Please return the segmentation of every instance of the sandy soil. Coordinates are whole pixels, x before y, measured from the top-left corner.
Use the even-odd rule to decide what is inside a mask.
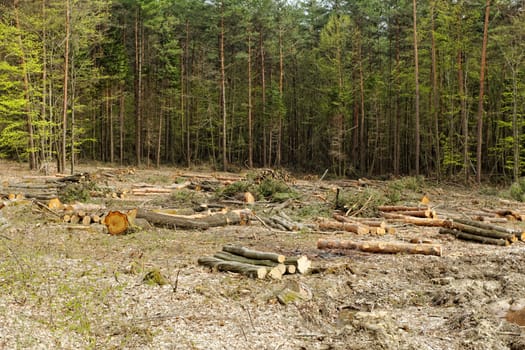
[[[378,239],[349,233],[328,236],[315,231],[287,233],[271,231],[256,222],[248,226],[232,226],[190,231],[152,228],[121,236],[111,236],[101,232],[72,229],[29,202],[12,202],[0,210],[0,349],[281,349],[525,349],[525,338],[518,323],[524,324],[520,311],[525,305],[525,243],[518,242],[506,247],[470,243],[439,234],[438,229],[397,224],[397,234],[382,236],[382,240],[403,241],[418,238],[442,244],[443,256],[373,254],[351,251],[346,254],[317,250],[316,243],[319,238]],[[196,264],[197,257],[214,254],[226,243],[238,243],[248,247],[290,255],[306,254],[313,262],[313,272],[306,275],[287,275],[281,280],[256,280],[229,273],[213,272]],[[523,208],[521,204],[499,199],[497,193],[488,196],[478,189],[470,190],[447,186],[428,187],[433,206],[449,210],[472,209],[489,206]],[[178,176],[175,169],[137,170],[134,174],[103,181],[112,186],[124,186],[139,182],[168,182]],[[137,205],[172,206],[169,197],[162,195],[132,200],[104,200],[109,207],[119,208]],[[277,301],[276,294],[288,285],[297,285],[311,293],[311,297],[284,306]],[[21,181],[31,174],[17,164],[3,164],[2,181]],[[158,269],[167,280],[166,285],[151,285],[143,281],[145,273]],[[315,218],[301,218],[307,223]],[[512,323],[506,320],[513,314]]]

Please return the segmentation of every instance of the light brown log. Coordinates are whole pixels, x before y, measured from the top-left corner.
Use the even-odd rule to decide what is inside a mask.
[[[370,227],[370,234],[379,235],[385,235],[386,233],[386,229],[381,227]]]
[[[153,225],[158,226],[174,228],[193,229],[206,229],[210,227],[223,226],[233,224],[237,224],[241,225],[249,223],[251,214],[251,211],[247,209],[235,210],[224,213],[218,213],[211,215],[194,218],[188,218],[187,216],[177,215],[167,215],[141,209],[139,209],[137,213],[137,218],[141,218],[145,219]]]
[[[330,240],[320,239],[317,244],[318,249],[353,249],[366,252],[379,253],[396,253],[419,254],[441,256],[442,254],[442,249],[441,245],[435,244],[415,244],[400,242],[370,241],[359,242],[347,240]]]
[[[294,265],[286,265],[286,274],[295,274],[297,271],[297,267]]]
[[[398,214],[409,216],[424,218],[436,218],[437,214],[433,210],[429,209],[420,209],[422,210],[408,211],[396,211],[397,215]]]
[[[63,222],[69,223],[71,219],[71,215],[67,214],[66,213],[63,217]]]
[[[503,239],[509,240],[509,242],[515,242],[517,239],[516,235],[498,231],[493,230],[489,230],[477,227],[464,224],[454,221],[449,221],[447,225],[443,227],[454,229],[459,231],[463,231],[463,232],[485,237]]]
[[[296,268],[298,273],[303,274],[308,272],[311,267],[311,262],[306,255],[301,255],[301,256],[297,256],[287,257],[284,263],[287,265],[294,265]]]
[[[64,208],[64,206],[61,202],[59,198],[55,197],[55,198],[50,199],[48,203],[48,208],[52,210],[60,210]]]
[[[242,256],[247,258],[261,260],[268,260],[283,264],[285,261],[286,257],[283,255],[271,252],[264,252],[250,249],[242,246],[227,245],[222,248],[223,251]]]
[[[384,206],[378,206],[378,210],[384,212],[389,212],[408,211],[416,211],[423,210],[427,209],[425,207],[411,206],[400,206],[390,205],[386,205]]]
[[[78,224],[80,221],[80,217],[77,215],[75,214],[71,216],[69,222],[72,224]]]
[[[91,222],[91,217],[88,215],[87,215],[83,217],[81,223],[84,225],[89,225]]]
[[[266,267],[246,264],[214,258],[215,257],[202,257],[198,259],[198,264],[205,266],[210,267],[215,270],[222,271],[227,271],[239,273],[248,277],[260,279],[264,279],[268,272]]]
[[[93,212],[97,211],[98,212],[103,211],[107,208],[103,205],[92,203],[74,203],[72,204],[68,204],[64,205],[64,210],[66,211],[77,212],[82,210],[86,212]]]
[[[351,232],[359,234],[368,234],[370,231],[369,227],[358,223],[342,222],[336,221],[332,221],[324,220],[319,223],[319,230],[335,230]]]
[[[91,221],[94,223],[99,223],[101,222],[101,218],[100,215],[96,214],[92,214],[94,215],[91,215]]]
[[[420,226],[445,227],[446,227],[448,220],[444,219],[422,218],[413,217],[395,213],[385,212],[381,214],[387,219],[395,221],[398,221],[415,225]]]
[[[485,244],[489,244],[502,246],[506,246],[510,244],[508,240],[504,239],[493,238],[481,236],[473,234],[467,233],[453,229],[445,228],[441,228],[439,231],[440,234],[450,234],[455,236],[456,238],[464,240],[473,241]]]
[[[130,225],[128,220],[128,216],[126,214],[119,211],[110,211],[106,216],[103,223],[105,224],[108,230],[109,234],[114,235],[118,235],[126,232]]]

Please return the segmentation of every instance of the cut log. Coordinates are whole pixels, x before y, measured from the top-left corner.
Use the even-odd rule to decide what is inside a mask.
[[[289,257],[286,258],[285,263],[287,265],[293,265],[297,268],[297,272],[301,274],[307,273],[309,270],[311,266],[311,262],[306,255],[301,255],[301,256],[297,256]]]
[[[170,215],[166,215],[149,211],[140,208],[137,213],[137,218],[141,218],[145,219],[155,226],[174,228],[191,229],[206,229],[210,227],[223,226],[231,224],[246,224],[250,222],[251,210],[246,209],[230,211],[226,213],[219,213],[207,216],[196,218],[189,218],[185,216]]]
[[[269,252],[263,252],[255,250],[240,246],[228,245],[223,246],[222,250],[226,252],[242,256],[247,258],[261,260],[268,260],[283,264],[287,258],[285,256],[280,254]]]
[[[252,278],[263,279],[265,278],[268,272],[265,267],[252,265],[236,262],[231,261],[227,261],[220,259],[212,257],[202,257],[198,259],[198,264],[205,266],[210,267],[215,270],[222,271],[227,271],[239,273]]]
[[[91,217],[87,215],[83,217],[81,223],[84,225],[89,225],[91,222]]]
[[[55,197],[55,198],[50,199],[48,203],[48,208],[52,210],[62,210],[64,207],[59,198]]]
[[[439,231],[440,234],[449,234],[453,235],[459,239],[477,242],[485,244],[490,244],[494,245],[505,246],[509,245],[509,241],[505,239],[502,239],[485,237],[473,234],[467,233],[453,229],[445,228],[441,228]]]
[[[297,271],[297,267],[294,265],[286,265],[286,274],[295,274]]]
[[[319,223],[319,230],[335,230],[351,232],[358,234],[368,234],[370,231],[369,227],[366,226],[359,223],[342,222],[325,220]]]
[[[386,205],[384,206],[378,206],[378,210],[383,212],[387,212],[412,211],[416,211],[425,210],[428,208],[424,208],[416,206],[400,206],[390,205]]]
[[[395,221],[398,221],[415,225],[420,226],[443,227],[447,227],[448,220],[444,219],[425,218],[421,218],[413,217],[395,213],[383,212],[382,215],[387,219]]]
[[[436,218],[437,216],[436,212],[430,209],[421,209],[423,210],[407,211],[397,211],[396,213],[398,214],[415,217],[426,218]]]
[[[400,242],[369,241],[361,242],[346,240],[330,240],[320,239],[317,244],[318,249],[353,249],[366,252],[379,253],[388,253],[393,254],[398,253],[417,254],[441,256],[442,254],[442,249],[441,245],[435,244],[415,244]]]
[[[485,237],[501,239],[509,240],[509,242],[513,242],[517,241],[516,235],[498,231],[485,229],[477,227],[464,224],[454,221],[449,221],[445,228],[455,229],[459,231],[463,231],[463,232]]]
[[[281,273],[282,276],[286,271],[286,267],[284,264],[276,262],[271,260],[265,259],[266,260],[260,259],[253,259],[249,258],[239,255],[233,254],[225,251],[221,251],[214,254],[214,257],[217,258],[228,261],[234,261],[247,264],[264,266],[271,267],[277,267]]]
[[[118,235],[124,233],[130,226],[127,215],[119,211],[110,211],[106,216],[103,223],[105,224],[108,230],[109,234],[114,235]]]
[[[69,222],[72,224],[78,224],[80,221],[80,217],[77,215],[75,214],[71,216]]]

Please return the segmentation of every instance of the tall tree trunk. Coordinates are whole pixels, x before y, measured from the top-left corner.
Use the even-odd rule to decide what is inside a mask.
[[[482,157],[483,123],[483,118],[484,110],[483,106],[484,94],[484,85],[486,65],[486,54],[488,38],[488,30],[490,10],[490,0],[487,0],[486,3],[484,23],[484,27],[482,49],[481,55],[480,74],[480,87],[478,104],[477,127],[477,154],[476,158],[477,162],[477,170],[476,179],[478,183],[481,183]]]
[[[462,124],[463,134],[463,165],[464,177],[465,183],[468,183],[469,177],[470,162],[469,153],[469,133],[467,113],[466,97],[465,93],[464,84],[463,57],[463,53],[460,48],[458,51],[457,63],[458,69],[458,89],[460,101],[460,111]]]
[[[434,140],[436,175],[439,180],[441,177],[441,152],[440,147],[439,114],[439,97],[437,57],[435,34],[435,15],[434,11],[435,3],[433,0],[431,7],[431,49],[432,71],[432,86],[431,107],[431,111],[434,123]]]
[[[226,88],[225,63],[224,40],[225,35],[224,14],[224,1],[221,1],[221,9],[220,32],[220,65],[221,87],[222,121],[222,129],[223,133],[222,142],[222,152],[223,170],[227,169],[228,162],[227,153],[227,117],[226,94]]]
[[[125,95],[124,84],[122,81],[120,84],[120,90],[119,117],[119,161],[121,166],[123,165],[124,157],[124,131],[125,125],[124,121],[125,109]]]
[[[359,79],[360,101],[360,121],[359,125],[360,141],[360,168],[363,173],[367,172],[366,151],[367,149],[365,137],[365,105],[364,82],[364,77],[362,57],[362,42],[361,33],[359,30],[358,37],[358,51],[359,73]]]
[[[135,84],[134,82],[135,88],[135,139],[136,147],[135,152],[137,166],[140,166],[142,159],[142,39],[140,24],[140,8],[137,7],[135,15]]]
[[[47,49],[46,45],[47,33],[47,27],[46,23],[47,19],[46,14],[46,0],[42,0],[42,17],[43,21],[42,34],[42,92],[41,115],[41,120],[46,121],[47,115]],[[48,171],[47,167],[48,165],[47,163],[51,157],[51,143],[46,147],[46,141],[52,142],[45,137],[40,137],[40,160],[44,167],[44,170],[47,176]],[[49,138],[49,134],[47,133],[48,127],[44,126],[40,132]],[[47,152],[49,149],[49,155]]]
[[[283,117],[284,119],[282,107],[283,109],[284,107],[283,87],[284,81],[284,67],[283,44],[283,29],[279,27],[279,105],[278,118],[279,116],[278,125],[278,130],[276,152],[276,166],[279,167],[281,166],[282,152]]]
[[[61,147],[59,157],[58,168],[58,172],[63,173],[65,169],[66,159],[67,124],[68,104],[68,93],[69,71],[69,50],[70,28],[70,7],[69,0],[65,0],[66,6],[65,38],[64,49],[64,70],[63,93],[63,104],[62,127],[62,132]]]
[[[520,139],[521,131],[521,118],[518,117],[518,112],[517,108],[518,102],[518,84],[516,68],[512,67],[513,96],[512,124],[513,130],[513,175],[514,181],[518,180],[521,174],[520,153],[521,137]]]
[[[420,116],[419,103],[420,99],[419,78],[418,46],[417,31],[417,1],[413,0],[413,27],[414,51],[415,85],[415,171],[416,177],[420,172]]]
[[[29,86],[29,80],[26,61],[25,56],[25,50],[22,38],[19,19],[19,11],[18,7],[19,3],[19,0],[14,0],[15,23],[18,33],[18,38],[21,54],[20,63],[23,71],[24,89],[24,94],[26,117],[27,123],[28,137],[29,159],[29,168],[32,170],[36,168],[37,164],[35,151],[35,146],[33,132],[32,112],[31,110]]]
[[[396,27],[395,40],[395,68],[396,72],[395,87],[395,99],[394,140],[394,154],[393,161],[394,175],[399,177],[400,171],[400,162],[401,152],[400,139],[401,141],[400,132],[401,117],[400,102],[400,95],[399,78],[397,78],[400,67],[400,32],[399,23],[396,17],[395,23]]]
[[[251,37],[251,31],[248,34],[248,78],[248,164],[249,168],[253,168],[253,114],[252,93],[252,73],[251,62],[252,58]]]
[[[261,118],[263,129],[263,151],[262,149],[263,157],[263,161],[264,167],[268,167],[267,147],[268,149],[266,134],[267,125],[266,124],[266,91],[265,68],[265,59],[264,42],[262,29],[261,27],[260,34],[260,44],[261,66],[261,100],[262,104],[261,111],[262,115]]]
[[[113,107],[112,86],[111,84],[108,88],[108,101],[109,105],[108,124],[109,140],[110,146],[109,144],[110,154],[110,162],[113,164],[115,160],[115,152],[113,122]]]

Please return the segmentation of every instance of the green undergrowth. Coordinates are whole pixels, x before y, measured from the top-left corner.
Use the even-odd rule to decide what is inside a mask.
[[[257,200],[267,200],[271,202],[283,202],[289,199],[299,198],[299,194],[284,181],[268,178],[258,182],[248,179],[249,180],[238,181],[220,188],[215,195],[219,198],[228,199],[234,198],[246,192],[252,193]]]
[[[520,202],[525,202],[525,178],[521,178],[511,184],[508,190],[508,195],[513,199]]]

